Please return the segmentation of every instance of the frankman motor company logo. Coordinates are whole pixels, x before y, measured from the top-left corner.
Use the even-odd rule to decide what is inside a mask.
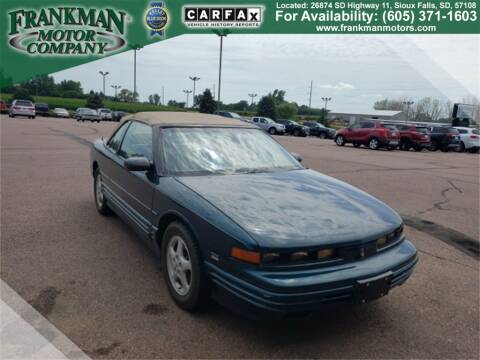
[[[260,27],[262,20],[262,16],[263,6],[248,6],[220,5],[187,5],[182,8],[183,16],[183,23],[190,28],[253,28]]]
[[[33,56],[72,55],[78,56],[101,55],[123,48],[126,44],[124,37],[127,17],[125,12],[108,8],[102,9],[91,8],[87,9],[75,6],[71,7],[64,6],[56,8],[43,8],[39,10],[16,10],[8,13],[10,22],[9,43],[12,47],[20,51],[25,52]]]
[[[168,14],[163,2],[159,1],[155,1],[150,4],[151,7],[147,10],[145,17],[145,22],[147,26],[150,31],[150,35],[156,35],[162,36],[164,35],[164,31],[167,26],[168,22]]]

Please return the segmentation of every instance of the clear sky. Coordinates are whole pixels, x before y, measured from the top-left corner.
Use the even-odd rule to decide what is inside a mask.
[[[286,90],[286,99],[301,104],[308,104],[309,81],[313,80],[312,107],[323,107],[322,96],[333,97],[328,108],[337,111],[369,111],[376,100],[384,98],[408,97],[414,100],[426,96],[457,101],[472,95],[480,99],[480,35],[461,36],[455,35],[325,35],[231,35],[224,39],[224,48],[221,101],[228,103],[249,99],[248,92],[264,95],[276,88]],[[162,92],[164,86],[166,100],[186,101],[182,89],[192,89],[193,84],[188,76],[198,76],[197,93],[207,88],[218,87],[219,38],[214,35],[184,35],[147,46],[137,53],[137,89],[141,100],[146,100],[149,94]],[[114,95],[111,85],[116,84],[133,91],[133,51],[123,53],[53,74],[56,80],[70,79],[80,81],[85,91],[101,91],[102,85],[100,70],[110,72],[107,78],[107,95]]]

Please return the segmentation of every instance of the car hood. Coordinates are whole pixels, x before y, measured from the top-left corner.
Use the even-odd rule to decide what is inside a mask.
[[[393,210],[380,201],[360,190],[343,182],[311,170],[295,170],[268,173],[207,176],[178,177],[177,180],[202,197],[243,228],[260,246],[268,248],[287,248],[319,246],[330,244],[362,242],[372,240],[391,231],[400,225],[402,220]]]

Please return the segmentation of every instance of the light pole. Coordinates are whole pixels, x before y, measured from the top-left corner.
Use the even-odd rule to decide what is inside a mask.
[[[189,94],[192,93],[192,90],[183,90],[183,91],[186,95],[186,108],[188,108],[189,100]]]
[[[136,78],[136,59],[137,51],[141,49],[143,47],[137,44],[131,44],[133,45],[129,45],[129,48],[133,50],[134,50],[134,89],[133,94],[134,102],[136,102],[137,95]]]
[[[214,33],[220,37],[220,44],[219,65],[219,77],[217,95],[218,93],[217,100],[217,107],[219,106],[221,98],[221,79],[222,65],[223,45],[223,38],[227,36],[227,35],[231,33],[231,31],[227,30],[213,30]]]
[[[406,118],[405,122],[407,122],[409,118],[409,112],[410,112],[409,110],[411,105],[413,105],[414,101],[402,101],[403,105],[407,105],[407,109]]]
[[[253,104],[254,98],[258,95],[255,93],[249,93],[248,95],[251,99],[251,107]]]
[[[322,97],[321,99],[325,102],[324,111],[324,120],[326,120],[327,114],[327,103],[333,99],[330,97]]]
[[[193,107],[195,104],[195,93],[196,85],[196,81],[200,80],[200,78],[195,76],[190,76],[189,79],[193,81],[193,95],[192,93],[193,101]]]
[[[105,92],[105,80],[106,76],[110,73],[108,72],[99,71],[99,72],[103,78],[103,93],[104,97],[106,95]]]
[[[115,91],[115,99],[117,99],[117,93],[118,89],[122,88],[121,87],[120,85],[111,85],[111,86]]]

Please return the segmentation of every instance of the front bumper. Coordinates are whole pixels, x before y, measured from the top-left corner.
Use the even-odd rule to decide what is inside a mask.
[[[418,259],[416,249],[408,240],[404,240],[398,245],[388,250],[362,260],[337,265],[306,270],[290,271],[274,271],[251,267],[237,274],[225,270],[210,262],[206,262],[206,268],[214,287],[214,298],[226,306],[249,315],[255,314],[264,315],[311,312],[319,309],[326,304],[354,300],[356,282],[386,273],[391,272],[389,288],[401,285],[408,279],[413,272]]]

